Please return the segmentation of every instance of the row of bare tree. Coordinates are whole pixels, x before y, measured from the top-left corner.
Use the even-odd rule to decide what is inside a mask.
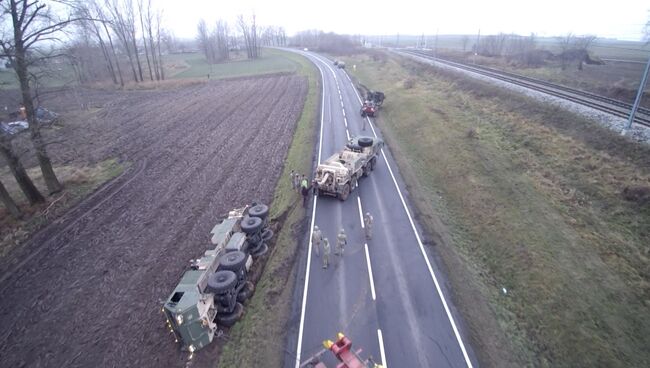
[[[328,33],[318,30],[308,30],[297,33],[290,42],[290,46],[305,47],[315,50],[333,53],[336,54],[345,54],[354,50],[360,43],[360,41],[355,41],[349,36],[332,33]]]
[[[127,78],[124,74],[131,75],[133,82],[137,83],[146,80],[163,80],[165,76],[162,60],[162,43],[165,33],[161,28],[162,12],[153,8],[151,0],[87,0],[73,0],[71,5],[78,20],[75,24],[78,31],[74,33],[76,37],[69,45],[67,55],[77,75],[78,80],[82,83],[93,80],[101,80],[102,73],[96,67],[103,64],[103,68],[115,84],[124,85]],[[144,50],[144,60],[140,57]]]
[[[202,51],[209,63],[218,63],[229,59],[231,50],[245,49],[247,53],[247,58],[252,59],[258,58],[261,53],[260,51],[262,46],[286,46],[287,42],[287,37],[284,28],[271,26],[269,27],[260,27],[257,23],[254,13],[248,21],[242,14],[237,17],[236,27],[236,31],[232,32],[227,22],[223,20],[218,20],[210,30],[205,20],[200,20],[197,26],[197,40],[200,50]],[[243,43],[243,47],[239,46]]]

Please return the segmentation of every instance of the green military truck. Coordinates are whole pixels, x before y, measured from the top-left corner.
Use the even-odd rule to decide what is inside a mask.
[[[193,353],[209,344],[220,326],[231,327],[243,314],[243,302],[250,297],[253,291],[253,284],[247,280],[247,273],[255,259],[264,255],[268,249],[267,241],[274,235],[269,228],[268,209],[267,205],[254,203],[252,205],[230,211],[227,218],[220,222],[212,229],[211,246],[200,258],[190,261],[190,270],[186,271],[179,282],[162,307],[168,327],[183,349]]]

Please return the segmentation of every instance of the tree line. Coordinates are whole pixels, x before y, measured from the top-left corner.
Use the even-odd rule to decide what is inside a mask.
[[[287,46],[287,37],[284,28],[275,26],[263,27],[258,24],[254,13],[248,19],[242,15],[239,15],[236,20],[234,31],[224,19],[218,19],[214,25],[210,28],[204,19],[200,20],[197,26],[197,41],[199,49],[204,55],[209,63],[217,63],[229,60],[231,51],[245,50],[248,59],[255,59],[261,56],[261,46]]]
[[[64,187],[55,174],[41,130],[41,124],[35,115],[42,78],[54,72],[47,67],[67,60],[79,82],[83,83],[108,79],[116,85],[123,86],[130,81],[137,83],[147,80],[165,80],[165,74],[162,58],[162,44],[173,45],[173,36],[162,28],[162,11],[153,8],[151,0],[63,0],[52,2],[33,0],[0,0],[0,59],[6,60],[15,73],[20,86],[21,114],[27,122],[30,139],[49,194],[60,192]],[[12,144],[12,135],[0,131],[0,153],[28,202],[32,205],[45,202],[45,198],[30,178]],[[0,182],[0,199],[11,215],[18,218],[22,215],[20,210],[2,182]]]

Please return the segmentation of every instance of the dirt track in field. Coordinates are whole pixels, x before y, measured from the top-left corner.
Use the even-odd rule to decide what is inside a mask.
[[[257,199],[270,203],[298,117],[302,109],[308,83],[301,77],[284,75],[216,82],[168,91],[131,92],[108,96],[103,109],[86,124],[88,129],[71,132],[65,126],[54,134],[68,135],[67,144],[51,149],[56,162],[94,161],[116,156],[133,163],[127,172],[41,232],[0,264],[0,365],[8,367],[126,367],[183,367],[188,356],[181,352],[164,326],[159,300],[166,298],[187,267],[189,259],[200,255],[209,245],[209,231],[228,210]],[[215,347],[209,347],[194,358],[192,366],[214,366]]]

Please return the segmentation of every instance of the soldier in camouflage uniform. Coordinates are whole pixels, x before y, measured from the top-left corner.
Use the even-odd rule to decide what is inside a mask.
[[[316,256],[320,256],[320,246],[322,239],[322,235],[321,230],[317,227],[319,226],[314,226],[314,229],[312,235],[312,245],[314,250],[316,254]]]
[[[368,212],[367,212],[364,218],[364,222],[365,236],[368,241],[372,238],[372,232],[373,222],[374,220],[372,215]]]
[[[328,268],[329,264],[329,256],[331,251],[329,242],[327,238],[323,238],[323,267],[324,269]]]
[[[342,227],[337,237],[337,245],[335,254],[341,256],[343,256],[344,249],[347,244],[347,237],[343,228]]]

